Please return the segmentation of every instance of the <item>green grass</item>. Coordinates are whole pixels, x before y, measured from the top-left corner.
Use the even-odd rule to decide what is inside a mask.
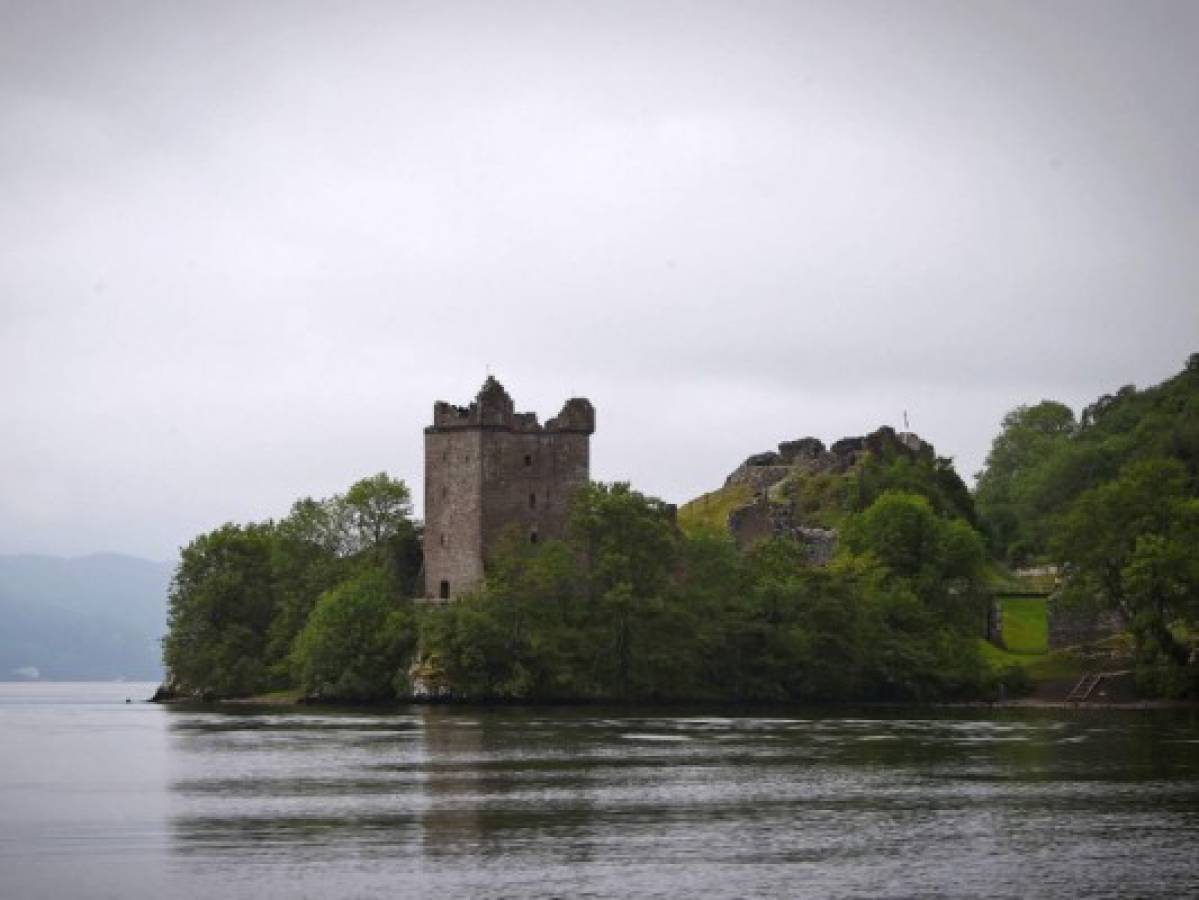
[[[984,639],[979,639],[979,648],[984,660],[994,669],[998,670],[1015,666],[1023,668],[1034,682],[1076,680],[1087,670],[1086,661],[1072,650],[1066,649],[1041,654],[1015,653],[998,648]]]
[[[748,503],[754,494],[749,486],[743,484],[729,486],[700,496],[683,505],[678,511],[678,524],[685,533],[690,534],[705,530],[726,531],[729,513],[734,509]]]
[[[998,602],[1001,616],[1003,641],[1008,651],[1018,654],[1045,654],[1048,650],[1047,608],[1045,600],[1034,598],[1000,598]]]

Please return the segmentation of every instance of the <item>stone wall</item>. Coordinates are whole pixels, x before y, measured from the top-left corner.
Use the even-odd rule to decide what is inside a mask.
[[[482,528],[484,561],[509,530],[517,531],[521,539],[533,542],[566,536],[572,495],[580,487],[586,484],[589,476],[589,435],[572,432],[550,432],[524,433],[491,431],[483,433],[483,479]]]
[[[997,647],[1006,648],[1003,635],[1001,601],[1001,597],[993,596],[987,607],[987,614],[984,637]]]
[[[477,429],[431,430],[425,432],[425,524],[423,540],[425,594],[430,597],[455,596],[479,582],[483,574],[482,495],[482,431]]]
[[[1072,604],[1064,602],[1060,595],[1053,595],[1047,600],[1048,641],[1050,649],[1056,649],[1099,641],[1125,630],[1127,626],[1122,617],[1117,613],[1082,604]]]

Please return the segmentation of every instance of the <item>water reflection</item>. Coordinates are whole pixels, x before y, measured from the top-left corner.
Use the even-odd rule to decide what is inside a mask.
[[[175,860],[193,884],[255,884],[257,896],[285,895],[299,877],[337,893],[414,892],[555,895],[570,893],[840,894],[919,893],[930,886],[953,895],[1002,896],[1087,892],[1183,892],[1196,886],[1192,849],[1199,834],[1199,728],[1193,716],[990,712],[878,715],[734,716],[418,707],[388,713],[170,710],[170,826]],[[1142,859],[1152,860],[1153,884],[1143,882]]]
[[[474,800],[480,791],[484,741],[480,723],[471,717],[446,715],[441,710],[429,709],[419,711],[421,764],[423,771],[420,823],[421,850],[429,857],[475,852],[483,835],[482,808]]]

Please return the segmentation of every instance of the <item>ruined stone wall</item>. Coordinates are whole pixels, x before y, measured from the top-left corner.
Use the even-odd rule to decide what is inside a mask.
[[[790,467],[778,465],[751,465],[747,463],[743,463],[726,478],[725,486],[748,485],[756,492],[765,490],[782,480],[793,471]]]
[[[769,502],[764,494],[760,494],[750,503],[733,509],[728,516],[728,527],[738,548],[744,550],[761,541],[769,539],[774,534]]]
[[[824,565],[831,561],[836,549],[837,534],[834,530],[803,526],[796,522],[792,508],[788,505],[771,503],[764,494],[760,494],[750,503],[735,509],[729,514],[728,526],[738,548],[744,550],[763,540],[776,537],[789,539],[802,545],[811,564]]]
[[[1003,624],[1001,604],[1001,596],[992,596],[987,606],[984,637],[994,645],[1006,649],[1006,645],[1003,635]]]
[[[1095,642],[1119,633],[1127,627],[1122,617],[1114,612],[1080,604],[1071,604],[1064,602],[1060,595],[1052,595],[1047,602],[1048,640],[1050,650]]]

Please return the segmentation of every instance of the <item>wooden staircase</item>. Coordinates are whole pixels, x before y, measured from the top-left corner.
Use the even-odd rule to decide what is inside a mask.
[[[1122,671],[1099,672],[1088,673],[1083,675],[1067,696],[1066,702],[1080,703],[1089,700],[1098,687],[1106,680],[1132,674],[1132,670],[1120,670]]]
[[[1083,702],[1087,701],[1103,679],[1104,673],[1088,673],[1083,675],[1067,696],[1066,702]]]

